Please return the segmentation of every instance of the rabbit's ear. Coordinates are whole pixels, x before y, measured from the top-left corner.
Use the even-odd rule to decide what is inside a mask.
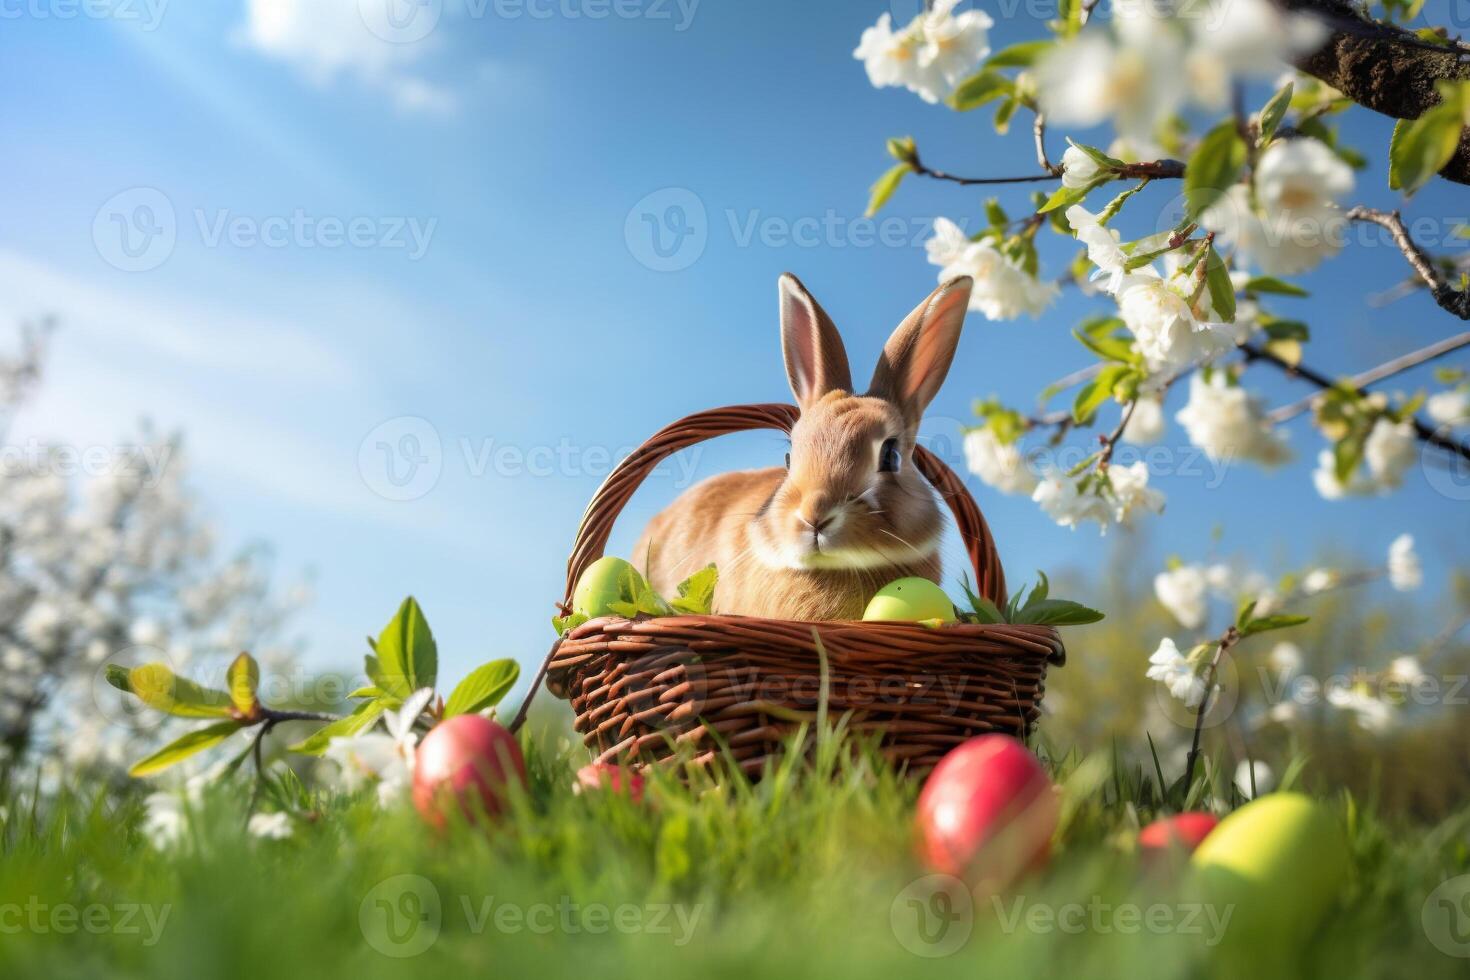
[[[781,276],[779,283],[781,336],[783,353],[788,379],[799,406],[805,408],[832,390],[852,391],[852,383],[850,370],[844,346],[836,328],[830,318],[795,276],[787,273]]]
[[[974,280],[965,275],[945,282],[907,316],[888,340],[874,374],[868,394],[895,403],[910,424],[916,424],[944,381],[956,350]]]

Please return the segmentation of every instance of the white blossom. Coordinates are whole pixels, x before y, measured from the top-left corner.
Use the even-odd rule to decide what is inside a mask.
[[[1058,289],[1054,284],[1041,282],[1022,268],[1018,262],[1004,255],[990,242],[969,241],[952,221],[940,217],[934,224],[934,237],[925,244],[931,263],[942,265],[938,278],[941,283],[963,275],[974,279],[968,307],[992,320],[1014,319],[1025,313],[1034,318],[1040,315],[1058,295]]]
[[[1205,696],[1205,683],[1188,659],[1180,652],[1172,639],[1166,637],[1161,640],[1157,649],[1150,657],[1146,677],[1164,684],[1174,698],[1181,700],[1189,707],[1197,707]]]
[[[1335,685],[1327,690],[1327,701],[1332,707],[1350,714],[1363,730],[1376,734],[1384,734],[1397,723],[1393,710],[1389,705],[1356,686],[1350,687]]]
[[[1334,587],[1337,581],[1337,574],[1333,570],[1325,568],[1314,568],[1303,577],[1302,584],[1302,591],[1307,595],[1315,595],[1326,591]]]
[[[1088,211],[1080,205],[1073,205],[1066,210],[1065,216],[1073,230],[1076,238],[1086,246],[1088,259],[1097,269],[1090,277],[1090,281],[1096,281],[1106,276],[1106,282],[1100,287],[1109,294],[1117,294],[1127,274],[1125,266],[1128,257],[1122,250],[1119,232],[1101,224],[1098,216]]]
[[[907,88],[931,104],[943,100],[979,65],[990,51],[988,32],[994,21],[984,12],[975,10],[953,13],[960,0],[936,0],[932,9],[921,13],[900,31],[894,32],[890,13],[883,13],[875,25],[864,31],[853,57],[863,61],[871,84],[877,87],[900,86]]]
[[[1232,0],[1228,3],[1202,8],[1185,6],[1197,15],[1188,19],[1192,41],[1185,69],[1191,97],[1204,108],[1221,109],[1227,105],[1232,81],[1238,78],[1265,78],[1273,75],[1294,55],[1312,50],[1326,38],[1329,30],[1317,20],[1302,15],[1285,13],[1268,0]]]
[[[1300,673],[1304,662],[1304,656],[1299,646],[1289,641],[1281,641],[1276,644],[1268,655],[1268,661],[1272,668],[1276,670],[1282,680],[1290,679]]]
[[[1289,450],[1270,424],[1261,400],[1237,385],[1232,385],[1224,372],[1213,372],[1208,380],[1199,372],[1190,377],[1189,402],[1174,416],[1188,435],[1191,443],[1201,449],[1213,460],[1250,460],[1269,465],[1279,464],[1290,458]]]
[[[1397,423],[1379,417],[1364,444],[1364,459],[1375,485],[1382,490],[1394,489],[1402,484],[1403,474],[1414,462],[1418,455],[1417,435],[1411,421]]]
[[[1253,189],[1236,184],[1201,213],[1201,225],[1217,234],[1222,244],[1235,246],[1246,263],[1272,275],[1292,275],[1310,270],[1339,250],[1345,241],[1347,223],[1336,202],[1353,190],[1355,181],[1350,167],[1318,139],[1306,137],[1273,141],[1262,154],[1253,173]]]
[[[1150,142],[1159,124],[1179,109],[1185,98],[1185,88],[1180,81],[1186,47],[1180,33],[1155,18],[1144,18],[1115,34],[1092,29],[1057,45],[1036,65],[1035,77],[1042,108],[1049,121],[1062,125],[1093,126],[1111,119],[1120,135],[1143,142]]]
[[[1209,583],[1205,568],[1198,565],[1181,565],[1155,575],[1154,592],[1159,601],[1181,625],[1189,629],[1198,629],[1205,623],[1208,612]]]
[[[1135,338],[1138,348],[1151,370],[1178,369],[1192,366],[1230,348],[1232,344],[1228,325],[1203,319],[1191,306],[1188,297],[1193,291],[1193,283],[1186,277],[1162,278],[1147,268],[1123,277],[1117,295],[1120,315]]]
[[[387,733],[369,730],[352,736],[332,738],[324,755],[339,765],[345,789],[355,791],[370,781],[375,783],[379,804],[386,809],[402,799],[411,782],[417,736],[412,727],[434,693],[426,687],[412,694],[397,711],[386,712],[383,717]]]
[[[1438,424],[1451,426],[1463,423],[1470,419],[1470,388],[1461,387],[1435,393],[1428,398],[1425,404],[1425,409],[1430,418]]]
[[[247,822],[247,829],[249,834],[257,838],[279,840],[292,837],[293,829],[289,814],[282,812],[254,813]]]
[[[1427,679],[1427,675],[1418,659],[1412,656],[1405,655],[1393,659],[1384,674],[1385,679],[1404,685],[1412,686],[1420,683]]]
[[[1394,589],[1401,592],[1418,590],[1424,582],[1421,562],[1414,548],[1414,537],[1409,534],[1401,534],[1391,543],[1388,553],[1387,565],[1389,580]]]
[[[969,470],[990,486],[1005,493],[1029,495],[1035,490],[1038,481],[1017,443],[1003,443],[989,426],[983,426],[971,430],[965,435],[964,450]]]
[[[1062,178],[1064,187],[1079,188],[1086,187],[1102,175],[1102,168],[1090,154],[1074,145],[1069,145],[1062,158]]]
[[[1259,760],[1241,760],[1237,765],[1234,776],[1234,783],[1241,793],[1250,798],[1268,793],[1276,786],[1275,772],[1264,762]]]
[[[164,791],[150,794],[145,801],[145,814],[141,829],[152,846],[159,850],[169,850],[184,842],[188,832],[188,802],[180,793]]]
[[[1050,470],[1039,482],[1032,494],[1032,500],[1040,505],[1044,513],[1059,525],[1074,529],[1082,523],[1089,520],[1095,521],[1105,530],[1113,512],[1108,503],[1090,487],[1086,491],[1080,488],[1080,477],[1073,477],[1059,470]]]
[[[1163,493],[1147,486],[1149,476],[1147,466],[1142,460],[1126,466],[1112,465],[1107,470],[1110,493],[1113,503],[1113,519],[1122,526],[1129,526],[1138,512],[1161,513],[1166,502]]]

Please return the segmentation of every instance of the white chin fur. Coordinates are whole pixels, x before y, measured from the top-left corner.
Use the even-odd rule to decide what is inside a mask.
[[[929,559],[938,548],[938,535],[913,547],[896,544],[892,547],[853,547],[816,550],[793,544],[780,548],[773,548],[763,542],[757,544],[754,550],[761,563],[770,568],[807,571],[812,570],[868,570],[894,566]]]

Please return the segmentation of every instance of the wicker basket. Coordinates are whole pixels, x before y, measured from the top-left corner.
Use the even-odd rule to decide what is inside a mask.
[[[593,619],[572,630],[554,644],[532,686],[531,696],[543,678],[551,693],[572,703],[576,728],[600,761],[653,761],[687,758],[706,763],[725,751],[745,773],[756,776],[798,725],[817,720],[823,672],[814,636],[819,634],[827,661],[827,709],[832,719],[848,713],[850,731],[876,734],[883,753],[915,774],[927,773],[950,748],[975,735],[997,731],[1025,737],[1038,715],[1048,665],[1064,662],[1064,649],[1054,628],[1022,625],[956,625],[935,629],[908,623],[786,621],[730,615]],[[614,521],[649,472],[667,456],[710,437],[752,429],[790,430],[799,413],[793,405],[770,404],[721,408],[692,415],[661,430],[619,465],[599,489],[584,515],[568,565],[564,613],[581,573],[602,554]],[[989,529],[961,480],[938,458],[920,446],[914,462],[951,508],[981,592],[1002,607],[1006,601],[1005,580]]]

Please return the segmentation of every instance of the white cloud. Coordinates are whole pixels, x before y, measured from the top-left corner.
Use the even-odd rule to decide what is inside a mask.
[[[247,0],[245,22],[239,30],[240,41],[271,58],[290,64],[312,83],[325,86],[344,74],[387,95],[399,111],[447,113],[456,108],[454,93],[415,74],[411,68],[433,49],[432,29],[438,20],[440,5],[436,0],[416,4],[407,0]]]

